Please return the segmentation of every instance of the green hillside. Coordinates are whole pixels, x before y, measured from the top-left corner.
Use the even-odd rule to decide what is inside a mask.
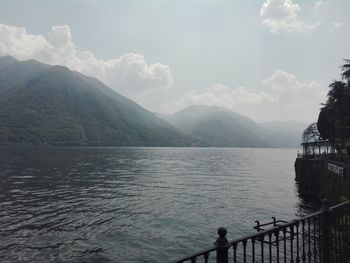
[[[165,121],[160,119],[131,100],[118,94],[96,79],[88,77],[76,72],[70,71],[67,67],[46,65],[32,60],[20,62],[8,56],[0,58],[0,143],[7,144],[64,145],[97,145],[120,146],[187,146],[193,143],[192,138],[183,134]]]

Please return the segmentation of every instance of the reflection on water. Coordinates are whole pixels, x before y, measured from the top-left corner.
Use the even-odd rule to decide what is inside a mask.
[[[273,216],[283,219],[292,219],[301,213],[294,180],[294,169],[295,149],[235,149],[201,148],[17,148],[1,147],[0,155],[0,258],[6,262],[166,262],[179,256],[185,255],[210,246],[216,237],[215,229],[226,225],[229,239],[250,233],[255,219],[267,220]]]

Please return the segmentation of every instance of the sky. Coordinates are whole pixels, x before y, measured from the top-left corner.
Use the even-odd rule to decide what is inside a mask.
[[[325,101],[329,84],[340,76],[343,58],[350,58],[350,1],[346,0],[198,0],[68,0],[53,1],[45,0],[0,0],[0,55],[10,55],[20,60],[34,59],[45,63],[63,65],[87,75],[97,78],[119,93],[132,99],[150,111],[161,113],[173,113],[194,104],[223,106],[260,122],[277,120],[311,122],[316,121],[321,105]]]

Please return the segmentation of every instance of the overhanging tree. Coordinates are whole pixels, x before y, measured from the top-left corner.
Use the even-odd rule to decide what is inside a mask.
[[[317,123],[318,129],[320,133],[320,137],[325,140],[329,140],[340,153],[342,152],[341,150],[345,148],[345,144],[346,138],[350,136],[350,90],[350,60],[345,59],[345,64],[341,66],[342,72],[341,74],[342,80],[339,81],[337,80],[330,84],[329,87],[330,89],[327,95],[327,101],[321,109]]]

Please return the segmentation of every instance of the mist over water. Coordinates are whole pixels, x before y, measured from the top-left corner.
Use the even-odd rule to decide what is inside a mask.
[[[255,219],[268,220],[274,215],[279,219],[291,220],[302,213],[294,179],[294,162],[296,155],[296,149],[251,149],[229,148],[17,148],[1,147],[0,155],[0,258],[4,262],[166,262],[211,246],[216,237],[216,229],[221,226],[227,227],[229,240],[254,231],[252,229]]]

